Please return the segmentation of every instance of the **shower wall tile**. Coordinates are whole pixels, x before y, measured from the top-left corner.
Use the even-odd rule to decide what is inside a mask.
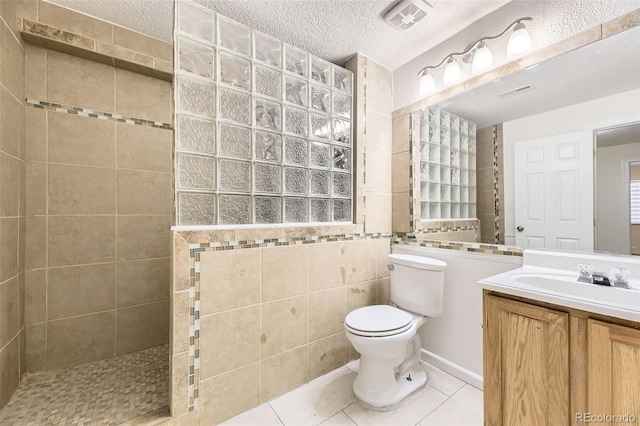
[[[0,251],[1,255],[0,262],[0,283],[18,274],[19,234],[18,218],[8,218],[0,218]]]
[[[172,162],[173,140],[171,131],[144,126],[140,126],[118,123],[117,122],[116,127],[117,151],[117,167],[122,168],[156,171],[172,172]]]
[[[118,214],[162,214],[171,211],[172,205],[172,174],[165,172],[145,171],[139,170],[119,169],[117,173],[117,198]]]
[[[27,270],[34,268],[41,268],[47,266],[46,254],[47,252],[47,216],[28,216],[26,219],[25,265]]]
[[[105,21],[97,20],[86,15],[75,13],[65,8],[46,2],[38,2],[38,16],[41,23],[50,25],[60,29],[74,33],[81,34],[87,37],[109,43],[113,41],[113,27]]]
[[[0,115],[5,123],[12,123],[12,125],[0,126],[0,150],[15,157],[20,158],[20,147],[23,143],[24,137],[24,107],[15,95],[7,90],[2,86],[0,86]]]
[[[169,302],[166,301],[116,309],[116,354],[119,355],[136,351],[160,345],[167,342],[169,338]]]
[[[116,308],[114,287],[115,279],[115,264],[108,264],[53,268],[48,271],[47,314],[49,320],[53,320],[96,312],[110,310]]]
[[[48,213],[52,215],[79,214],[113,214],[116,210],[116,191],[115,174],[113,169],[93,167],[69,165],[49,164],[48,169]]]
[[[18,291],[17,278],[13,278],[0,285],[0,347],[5,346],[9,341],[15,337],[19,330],[19,318],[18,295]]]
[[[189,292],[187,291],[173,293],[173,303],[171,307],[172,311],[170,329],[170,341],[172,341],[172,353],[178,353],[188,351],[190,338],[189,337],[190,310],[189,307]]]
[[[0,37],[2,40],[0,43],[0,75],[2,76],[3,84],[17,99],[24,99],[24,49],[22,45],[6,25],[0,27]]]
[[[156,215],[152,216],[140,215],[119,215],[117,229],[118,258],[122,260],[131,260],[149,258],[169,257],[170,249],[170,236],[171,216],[167,215]]]
[[[49,114],[47,123],[48,127],[48,162],[93,166],[114,167],[116,146],[114,142],[115,134],[115,122],[99,120],[66,114]],[[90,139],[86,135],[91,135]]]
[[[32,373],[44,370],[46,370],[47,325],[45,321],[34,325],[27,325],[25,329],[26,333],[26,356],[27,372]]]
[[[42,99],[46,99],[46,49],[30,44],[25,44],[25,98]]]
[[[120,69],[115,69],[115,112],[122,115],[131,116],[164,123],[172,123],[171,92],[171,83],[136,73]]]
[[[42,162],[26,162],[25,190],[29,195],[26,199],[26,209],[25,211],[27,215],[45,215],[47,212],[47,170],[46,163]]]
[[[111,311],[52,321],[48,321],[47,338],[47,368],[51,370],[65,368],[103,359],[115,356],[115,312]]]
[[[167,61],[173,61],[173,52],[170,45],[167,43],[118,26],[114,26],[113,31],[113,43],[124,48],[138,52],[145,52],[147,55]]]
[[[30,325],[43,322],[47,320],[47,308],[46,304],[47,292],[46,286],[47,284],[46,279],[47,269],[37,269],[35,270],[27,270],[25,273],[25,321],[27,325]]]
[[[0,187],[3,189],[0,192],[0,216],[18,216],[19,212],[19,194],[20,190],[19,183],[19,168],[22,161],[14,157],[4,153],[0,153]]]
[[[115,254],[115,216],[48,216],[48,267],[87,264],[91,264],[99,262],[113,262]],[[96,244],[99,240],[100,244]]]
[[[47,87],[48,101],[90,108],[102,111],[111,112],[115,110],[115,69],[110,66],[86,60],[65,54],[48,50],[47,55]]]
[[[169,299],[170,263],[168,258],[160,258],[156,259],[144,259],[132,261],[117,262],[117,307],[124,307],[160,301],[164,301]]]
[[[17,335],[9,344],[0,351],[0,365],[2,368],[0,371],[0,406],[4,407],[8,403],[10,398],[20,382],[19,359],[19,340]]]
[[[32,108],[25,108],[25,124],[24,128],[25,134],[25,157],[26,161],[47,161],[47,130],[46,113],[44,110]],[[2,128],[0,128],[0,135],[2,132]],[[0,94],[0,104],[1,102],[1,92]]]

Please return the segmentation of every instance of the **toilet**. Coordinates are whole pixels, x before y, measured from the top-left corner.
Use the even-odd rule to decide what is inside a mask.
[[[418,367],[421,353],[421,344],[417,331],[429,318],[436,317],[442,313],[445,262],[425,257],[405,254],[388,254],[390,274],[390,298],[393,305],[374,305],[356,309],[347,315],[344,322],[347,337],[354,349],[361,354],[358,374],[353,384],[353,392],[359,403],[366,408],[381,411],[387,411],[393,409],[409,396],[423,388],[427,382],[426,372]]]

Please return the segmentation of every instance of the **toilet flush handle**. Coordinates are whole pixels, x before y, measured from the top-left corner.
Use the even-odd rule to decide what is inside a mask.
[[[393,271],[394,269],[394,265],[392,264],[388,264],[387,266],[388,270]]]

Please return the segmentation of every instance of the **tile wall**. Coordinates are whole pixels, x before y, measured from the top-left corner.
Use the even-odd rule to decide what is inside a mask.
[[[172,83],[31,44],[25,47],[26,100],[25,114],[26,142],[26,235],[25,308],[27,369],[31,372],[69,367],[162,344],[168,342],[169,314],[170,226],[172,222]],[[50,4],[40,2],[40,20],[57,28],[62,28],[105,43],[117,43],[121,32],[110,25]],[[125,39],[129,46],[168,60],[172,58],[172,46],[131,32]]]
[[[343,331],[343,321],[346,314],[355,308],[376,303],[389,303],[389,283],[386,257],[390,250],[391,208],[391,72],[358,54],[346,64],[354,74],[356,151],[354,159],[355,223],[351,225],[301,226],[286,225],[278,228],[247,229],[243,228],[209,231],[179,231],[173,233],[173,288],[171,350],[172,415],[177,422],[215,424],[289,391],[344,364],[359,355],[350,347]]]
[[[17,14],[21,4],[13,1],[0,1],[0,202],[0,410],[5,406],[13,394],[25,372],[24,283],[25,202],[24,161],[25,150],[24,139],[24,44],[16,30]]]
[[[477,130],[477,145],[478,155],[477,159],[478,205],[478,217],[481,223],[481,243],[504,244],[504,201],[503,161],[502,124]]]

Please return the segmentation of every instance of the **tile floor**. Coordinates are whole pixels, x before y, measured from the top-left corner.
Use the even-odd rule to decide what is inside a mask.
[[[168,406],[168,345],[163,345],[137,352],[60,371],[39,373],[27,376],[0,415],[0,426],[79,425],[117,425],[152,412],[161,412],[162,408]]]
[[[223,423],[224,426],[309,426],[313,425],[334,426],[364,426],[369,425],[388,426],[470,426],[483,426],[483,392],[426,362],[421,362],[420,367],[426,371],[428,376],[428,384],[425,389],[412,397],[396,410],[388,412],[365,411],[353,398],[352,385],[358,370],[358,361],[354,361],[299,388]]]

